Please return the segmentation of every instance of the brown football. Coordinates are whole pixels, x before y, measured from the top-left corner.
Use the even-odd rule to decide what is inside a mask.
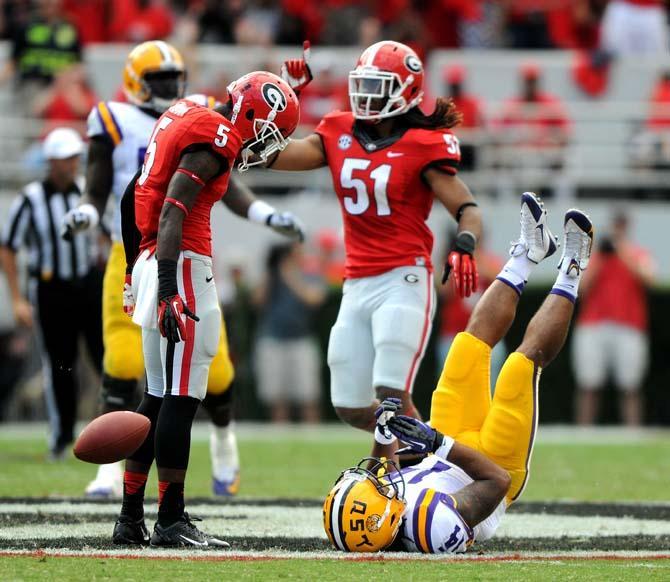
[[[86,426],[77,439],[74,446],[74,453],[77,458],[86,462],[98,464],[111,463],[125,459],[137,450],[144,441],[149,431],[151,424],[150,420],[143,415],[129,411],[116,411],[102,415],[91,422]]]

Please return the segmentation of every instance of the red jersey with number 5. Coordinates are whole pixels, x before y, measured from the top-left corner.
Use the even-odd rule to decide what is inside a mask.
[[[211,257],[211,234],[210,217],[212,207],[226,192],[231,171],[242,144],[241,138],[231,122],[214,111],[187,100],[181,100],[171,107],[158,119],[149,142],[141,173],[135,188],[135,216],[137,226],[142,236],[141,249],[156,249],[159,220],[169,183],[178,167],[182,156],[186,152],[206,148],[221,158],[223,171],[205,185],[199,193],[188,215],[183,222],[182,249]]]
[[[434,196],[423,176],[423,172],[430,167],[436,167],[450,174],[456,173],[460,159],[458,139],[447,129],[427,129],[411,128],[391,137],[373,141],[362,131],[356,128],[351,112],[335,112],[325,116],[315,131],[321,136],[326,156],[342,211],[345,233],[346,262],[345,275],[348,279],[379,275],[397,267],[419,265],[432,269],[431,259],[433,236],[426,222],[431,209]]]

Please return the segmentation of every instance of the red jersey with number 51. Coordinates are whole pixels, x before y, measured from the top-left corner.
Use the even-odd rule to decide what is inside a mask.
[[[404,133],[371,142],[364,132],[356,129],[354,117],[351,112],[335,112],[325,116],[315,130],[321,137],[336,192],[341,206],[344,224],[346,257],[345,274],[346,278],[358,278],[378,275],[398,267],[420,265],[432,270],[431,257],[434,238],[426,222],[432,206],[434,196],[423,176],[423,172],[430,167],[436,167],[450,174],[456,174],[460,157],[458,139],[447,129],[406,129]]]
[[[199,193],[188,215],[184,218],[181,249],[204,255],[211,256],[211,233],[210,218],[212,206],[226,193],[230,173],[242,145],[241,137],[229,120],[214,111],[187,100],[181,100],[171,107],[158,119],[149,142],[141,174],[135,186],[135,216],[137,226],[142,236],[141,249],[156,249],[159,220],[169,183],[179,166],[182,155],[186,152],[206,148],[222,159],[222,172],[206,184]]]

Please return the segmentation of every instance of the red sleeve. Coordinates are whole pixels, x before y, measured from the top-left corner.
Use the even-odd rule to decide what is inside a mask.
[[[429,168],[437,168],[454,176],[458,171],[461,157],[459,141],[457,137],[449,130],[445,129],[439,130],[427,130],[423,131],[419,141],[421,145],[421,154],[424,161],[422,172]]]

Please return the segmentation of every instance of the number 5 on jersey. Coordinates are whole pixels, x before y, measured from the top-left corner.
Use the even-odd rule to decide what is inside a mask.
[[[340,181],[343,188],[356,190],[356,196],[344,196],[344,208],[349,214],[358,215],[365,213],[370,206],[370,197],[366,183],[362,178],[352,176],[354,172],[367,170],[372,162],[367,159],[345,158],[340,174]],[[369,172],[369,177],[375,182],[373,187],[377,216],[388,216],[392,213],[388,201],[387,190],[391,169],[390,164],[382,164]]]

